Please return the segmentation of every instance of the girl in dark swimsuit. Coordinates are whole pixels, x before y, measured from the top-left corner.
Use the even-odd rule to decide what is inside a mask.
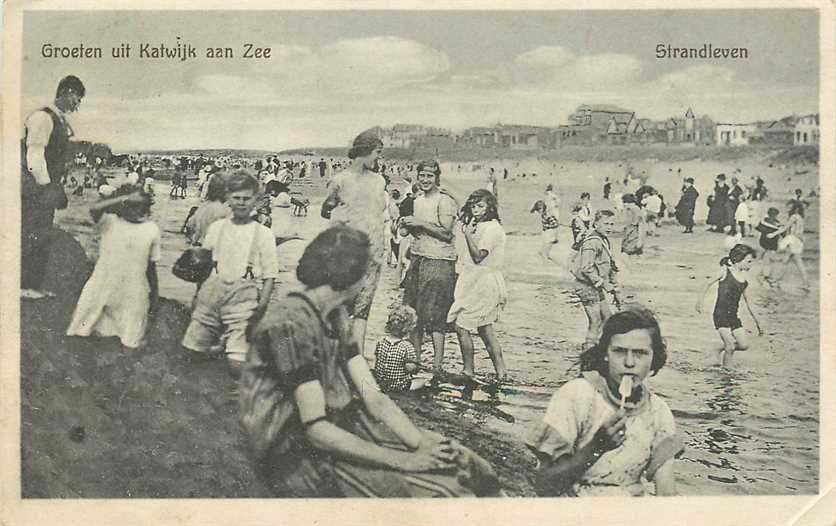
[[[723,258],[720,262],[722,269],[719,275],[708,283],[701,294],[696,306],[697,312],[701,313],[704,298],[709,289],[714,283],[718,283],[718,291],[713,314],[714,325],[724,345],[718,352],[718,362],[721,367],[728,367],[732,364],[734,352],[746,350],[749,346],[747,334],[738,315],[739,304],[742,297],[747,308],[756,325],[759,335],[763,335],[758,321],[752,310],[746,294],[748,283],[745,276],[755,258],[756,252],[752,247],[744,244],[737,244],[731,250],[728,256]]]

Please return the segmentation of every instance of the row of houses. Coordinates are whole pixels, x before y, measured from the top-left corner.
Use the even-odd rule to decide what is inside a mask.
[[[615,106],[605,105],[580,105],[568,118],[569,124],[551,127],[497,123],[489,127],[471,127],[458,134],[448,129],[406,124],[397,124],[389,128],[379,128],[378,132],[386,147],[404,148],[425,147],[441,148],[464,144],[484,147],[518,149],[552,149],[567,145],[632,144],[712,145],[735,146],[754,144],[800,145],[819,144],[819,115],[791,116],[779,120],[750,123],[718,123],[706,115],[697,117],[689,107],[684,115],[659,121],[638,117],[635,112]]]

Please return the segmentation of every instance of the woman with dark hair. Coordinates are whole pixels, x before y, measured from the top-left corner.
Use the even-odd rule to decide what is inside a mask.
[[[457,254],[454,242],[454,228],[458,207],[454,199],[439,188],[441,169],[435,160],[420,162],[417,167],[417,180],[419,189],[423,192],[414,202],[414,215],[401,218],[400,224],[412,237],[410,244],[410,265],[404,280],[404,291],[403,302],[415,308],[419,320],[412,336],[413,346],[420,355],[425,329],[431,333],[434,352],[433,366],[436,376],[443,376],[442,366],[445,342],[444,335],[447,325],[447,316],[453,302],[456,283],[456,266]]]
[[[455,323],[463,359],[463,374],[472,378],[474,374],[474,352],[471,332],[478,332],[494,365],[498,383],[507,380],[507,371],[502,354],[501,346],[492,325],[498,321],[507,299],[507,289],[501,269],[504,262],[505,242],[505,232],[499,221],[496,198],[488,190],[478,189],[471,194],[461,210],[460,220],[463,239],[458,260],[458,277],[454,293],[454,300],[447,317],[447,323]]]
[[[249,439],[255,465],[273,495],[285,497],[418,497],[494,495],[500,492],[496,476],[487,462],[468,449],[438,434],[417,428],[399,408],[379,390],[356,341],[351,338],[343,321],[348,315],[346,308],[359,291],[368,265],[370,243],[367,234],[339,224],[320,233],[304,251],[297,268],[296,275],[305,288],[299,292],[291,292],[275,304],[255,328],[252,338],[253,345],[241,380],[241,421]]]
[[[581,355],[581,376],[563,385],[552,398],[543,421],[536,425],[526,442],[540,461],[535,486],[539,496],[640,496],[645,494],[644,480],[655,482],[656,495],[676,495],[673,460],[684,450],[672,414],[665,401],[650,391],[645,383],[647,377],[656,375],[666,362],[667,353],[658,322],[649,310],[632,306],[613,315],[604,324],[600,341]]]

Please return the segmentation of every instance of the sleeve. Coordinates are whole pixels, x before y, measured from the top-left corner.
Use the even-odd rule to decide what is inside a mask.
[[[219,220],[212,223],[209,227],[202,243],[203,248],[211,249],[215,249],[219,241],[220,232],[221,228],[222,220]]]
[[[156,224],[152,224],[153,226],[153,235],[151,243],[149,258],[151,262],[156,262],[160,261],[161,257],[161,233],[159,228]]]
[[[757,231],[763,234],[769,233],[771,231],[762,223],[764,222],[760,222],[756,227]]]
[[[587,242],[582,244],[580,255],[580,273],[594,286],[598,286],[603,282],[603,278],[601,277],[595,264],[597,253],[597,246],[595,242]]]
[[[267,227],[259,224],[257,234],[259,236],[258,243],[258,260],[262,279],[274,279],[278,277],[278,260],[276,243],[272,231]]]
[[[277,325],[262,333],[261,338],[266,339],[262,343],[267,345],[272,356],[281,384],[288,394],[292,393],[301,384],[320,378],[321,363],[317,347],[316,328],[295,315],[292,319],[286,319]]]
[[[438,207],[438,218],[442,223],[443,227],[445,222],[449,224],[457,215],[456,205],[453,199],[447,195],[443,194],[443,197],[439,200]]]
[[[573,455],[576,451],[576,447],[580,434],[580,419],[578,411],[583,394],[583,380],[573,380],[561,387],[552,398],[542,421],[537,423],[532,429],[525,441],[527,447],[539,457],[546,457],[553,461],[565,455]]]
[[[684,445],[681,438],[677,432],[675,422],[672,414],[668,406],[663,400],[656,398],[654,401],[654,413],[655,431],[653,441],[651,445],[651,453],[647,468],[647,476],[648,480],[652,480],[658,468],[662,466],[667,461],[680,456],[684,450]]]
[[[500,223],[492,222],[487,224],[485,229],[477,244],[477,248],[481,250],[486,250],[489,254],[494,252],[504,241],[504,232],[499,224]]]
[[[108,230],[112,227],[116,219],[116,215],[111,212],[103,212],[97,223],[97,226],[100,232],[103,233]]]
[[[36,111],[27,118],[26,123],[26,144],[27,148],[26,159],[26,164],[38,184],[48,184],[50,180],[46,163],[45,154],[45,149],[48,144],[53,125],[51,117],[44,111]]]
[[[414,347],[411,342],[407,340],[403,340],[398,344],[397,349],[398,357],[405,362],[409,362],[418,363],[418,358],[415,352]]]
[[[52,119],[45,111],[35,111],[27,119],[25,124],[27,132],[26,137],[26,143],[27,147],[46,147],[49,141],[53,126]]]

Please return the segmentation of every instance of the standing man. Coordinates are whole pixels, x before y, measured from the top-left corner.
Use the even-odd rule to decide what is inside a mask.
[[[328,195],[322,205],[321,212],[322,217],[331,219],[333,223],[343,223],[366,234],[370,242],[370,256],[367,270],[361,281],[361,287],[349,309],[352,319],[351,328],[352,340],[358,344],[361,354],[364,348],[365,332],[369,313],[379,280],[384,257],[385,229],[384,216],[387,205],[387,198],[384,179],[379,173],[379,163],[384,143],[370,130],[362,133],[356,137],[348,154],[351,164],[347,169],[335,175],[328,183]]]
[[[85,93],[85,88],[80,79],[71,75],[60,80],[57,88],[54,103],[35,111],[26,120],[23,138],[21,144],[22,179],[21,184],[21,298],[38,299],[56,296],[53,292],[43,289],[43,282],[49,254],[48,233],[53,225],[55,210],[67,208],[67,198],[63,188],[63,180],[67,173],[66,160],[72,130],[64,116],[77,110]]]

